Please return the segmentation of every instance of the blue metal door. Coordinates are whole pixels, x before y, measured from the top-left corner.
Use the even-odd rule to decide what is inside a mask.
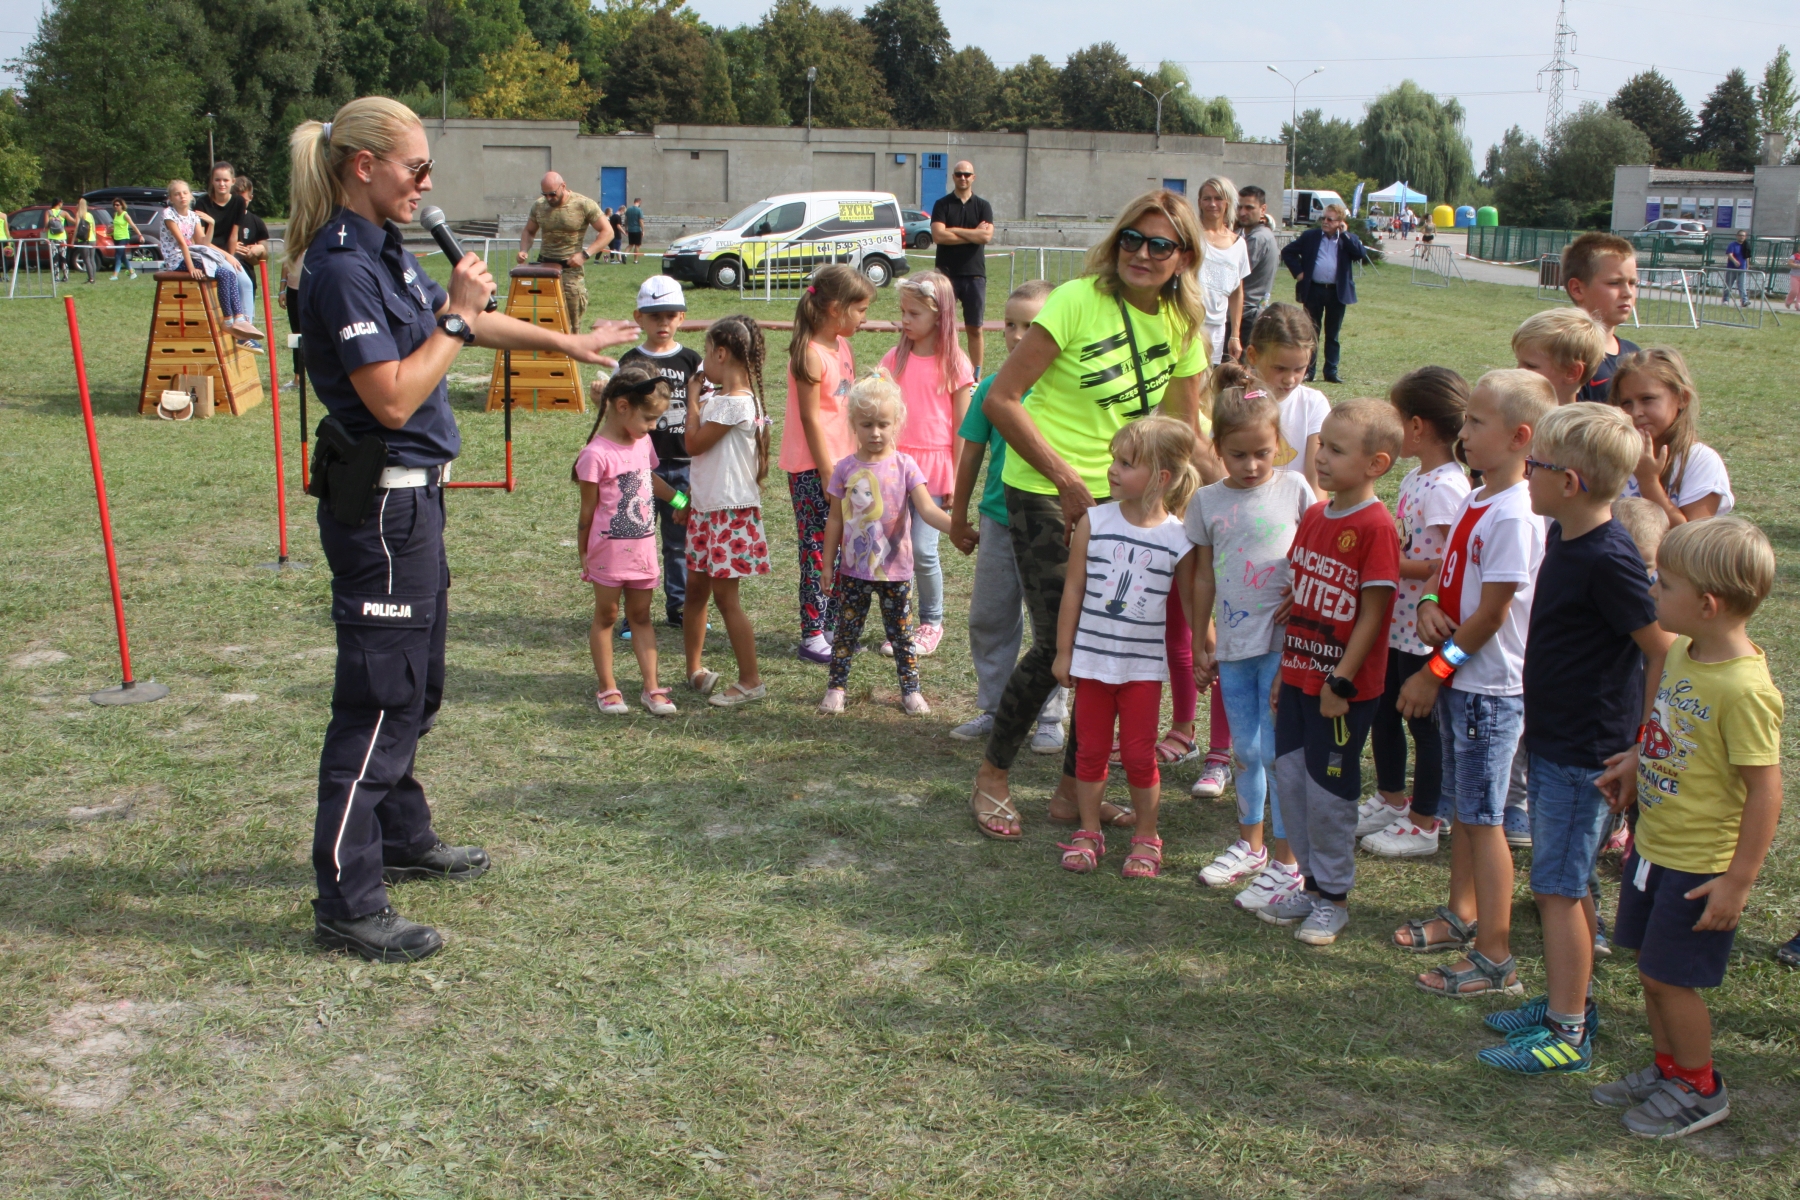
[[[600,204],[605,208],[617,208],[626,206],[628,202],[627,189],[627,169],[623,167],[603,167],[600,173]]]
[[[946,153],[922,153],[921,158],[919,207],[929,213],[936,200],[948,193],[946,158]]]

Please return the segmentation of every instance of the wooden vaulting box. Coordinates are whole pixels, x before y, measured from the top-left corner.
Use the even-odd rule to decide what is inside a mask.
[[[533,409],[585,412],[585,397],[577,362],[565,354],[541,351],[512,351],[511,356],[511,396],[515,406],[528,404]],[[505,311],[515,318],[566,333],[572,329],[560,284],[561,269],[553,266],[525,265],[510,270],[511,285]],[[487,405],[489,412],[504,407],[506,354],[496,351]]]
[[[154,412],[163,390],[177,390],[179,375],[204,375],[213,378],[216,403],[233,415],[239,415],[265,398],[255,355],[242,347],[226,329],[219,307],[215,280],[194,280],[184,272],[158,272],[156,293],[140,397],[140,413]]]

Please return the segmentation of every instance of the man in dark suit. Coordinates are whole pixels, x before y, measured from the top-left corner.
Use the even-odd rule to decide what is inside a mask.
[[[1347,213],[1341,205],[1328,206],[1317,228],[1307,230],[1282,250],[1282,263],[1296,279],[1296,300],[1303,305],[1324,338],[1324,381],[1341,382],[1338,372],[1340,351],[1339,334],[1347,306],[1356,303],[1353,263],[1370,261],[1361,241],[1347,231]],[[1309,363],[1306,380],[1313,381],[1317,355],[1315,348],[1314,361]]]

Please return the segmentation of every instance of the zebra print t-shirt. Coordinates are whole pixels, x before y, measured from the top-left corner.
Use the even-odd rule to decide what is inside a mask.
[[[1073,646],[1071,673],[1075,677],[1114,683],[1169,680],[1165,627],[1168,604],[1179,603],[1175,582],[1175,566],[1191,549],[1180,519],[1170,514],[1154,529],[1131,525],[1115,502],[1088,509],[1089,532],[1085,588]]]

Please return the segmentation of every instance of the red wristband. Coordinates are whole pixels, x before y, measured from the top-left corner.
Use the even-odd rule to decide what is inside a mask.
[[[1455,669],[1441,653],[1435,653],[1427,663],[1427,670],[1441,681],[1447,681],[1453,676]]]

